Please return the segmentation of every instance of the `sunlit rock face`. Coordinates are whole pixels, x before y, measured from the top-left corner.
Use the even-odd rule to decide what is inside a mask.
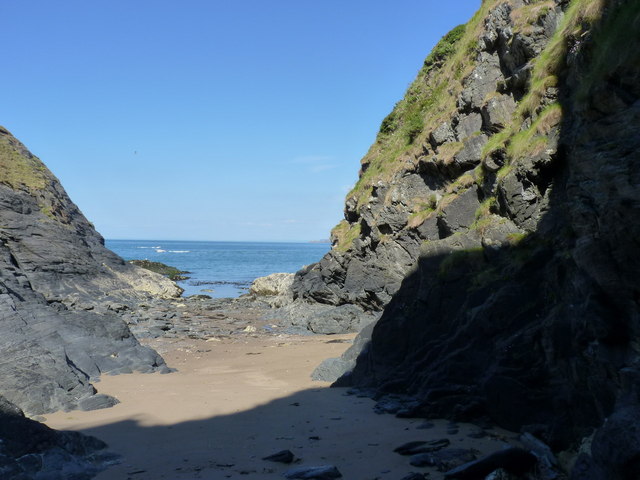
[[[163,277],[130,265],[104,247],[103,239],[69,198],[58,181],[45,166],[5,129],[0,129],[0,339],[0,394],[31,415],[62,409],[102,407],[112,405],[116,399],[96,394],[90,382],[104,372],[115,373],[135,370],[150,371],[166,368],[161,357],[151,350],[140,345],[116,313],[127,309],[152,294],[166,297],[179,295],[179,288]]]

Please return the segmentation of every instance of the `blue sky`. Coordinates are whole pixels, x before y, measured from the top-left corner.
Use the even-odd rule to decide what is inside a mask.
[[[330,230],[342,217],[344,196],[357,179],[360,159],[371,145],[381,121],[402,96],[434,44],[451,28],[470,19],[481,0],[438,1],[432,0],[331,0],[317,1],[295,0],[178,1],[150,0],[4,0],[0,9],[3,21],[0,37],[3,46],[2,105],[0,121],[55,173],[73,200],[106,238],[155,239],[303,241],[327,238]]]

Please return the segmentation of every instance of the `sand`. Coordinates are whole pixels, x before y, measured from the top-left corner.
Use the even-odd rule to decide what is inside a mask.
[[[373,400],[349,395],[345,389],[328,388],[328,384],[310,381],[310,373],[323,358],[338,356],[348,347],[351,336],[255,336],[247,335],[210,340],[158,339],[148,343],[163,355],[168,365],[179,371],[169,374],[134,374],[104,377],[96,386],[99,392],[114,395],[122,402],[112,408],[88,412],[60,412],[48,415],[45,423],[56,429],[74,430],[96,436],[107,442],[111,451],[121,455],[120,462],[97,475],[97,480],[218,479],[282,479],[285,471],[296,466],[335,465],[347,480],[399,480],[410,472],[430,472],[430,479],[443,478],[435,469],[411,467],[408,459],[393,452],[394,448],[408,441],[450,438],[452,447],[474,447],[482,453],[490,453],[503,447],[512,434],[494,429],[480,441],[466,436],[479,427],[463,424],[457,434],[447,434],[447,421],[431,421],[436,425],[428,430],[416,428],[425,422],[421,419],[398,419],[391,415],[379,415],[373,412]],[[292,466],[261,460],[266,456],[285,449],[291,450],[298,460]]]

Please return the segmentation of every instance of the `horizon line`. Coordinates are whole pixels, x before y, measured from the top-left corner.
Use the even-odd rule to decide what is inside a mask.
[[[216,243],[214,242],[223,243],[299,243],[322,244],[331,244],[330,239],[308,240],[218,240],[186,239],[163,239],[155,238],[151,239],[147,238],[108,238],[103,236],[105,241],[129,241],[152,242],[203,242]]]

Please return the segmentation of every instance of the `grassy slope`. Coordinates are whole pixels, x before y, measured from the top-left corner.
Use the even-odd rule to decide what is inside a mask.
[[[558,85],[558,78],[564,67],[569,49],[586,36],[596,41],[597,47],[594,52],[591,73],[580,85],[577,97],[588,98],[592,87],[606,75],[634,54],[640,62],[640,53],[624,47],[640,28],[640,4],[629,2],[606,21],[598,31],[592,32],[593,26],[602,15],[607,2],[603,0],[573,0],[567,10],[562,23],[545,49],[533,64],[533,71],[526,93],[519,103],[512,121],[502,130],[491,136],[483,151],[484,159],[497,154],[504,156],[506,164],[498,175],[500,181],[519,160],[537,153],[547,145],[549,132],[560,124],[564,115],[559,103],[548,103],[545,94]],[[382,122],[376,141],[362,160],[362,168],[358,183],[346,197],[355,199],[358,210],[369,201],[373,185],[380,181],[388,184],[397,173],[407,168],[407,162],[419,157],[430,132],[443,122],[449,120],[456,110],[456,100],[462,89],[462,82],[476,65],[476,45],[487,13],[505,0],[485,0],[479,10],[467,24],[455,28],[442,39],[427,58],[422,68],[402,99]],[[535,22],[556,5],[552,0],[533,0],[530,4],[511,12],[515,31],[527,32]],[[359,226],[342,221],[332,232],[337,251],[347,251],[359,233]],[[424,219],[436,208],[431,199],[416,199],[416,205],[413,211],[416,218]],[[473,174],[479,183],[485,175],[482,163]],[[462,146],[457,142],[444,146],[454,150]],[[410,228],[420,223],[415,219],[408,224]],[[486,208],[486,214],[495,213]],[[457,151],[450,151],[452,157]],[[448,154],[442,151],[439,156]]]
[[[4,183],[14,189],[26,189],[30,191],[44,189],[52,175],[43,163],[36,157],[26,154],[26,149],[2,127],[0,127],[0,183]]]
[[[367,203],[374,184],[381,180],[386,183],[391,181],[394,175],[406,167],[403,157],[414,158],[418,156],[429,133],[441,123],[449,118],[456,107],[456,100],[462,89],[462,80],[474,69],[478,34],[482,26],[482,21],[489,10],[498,4],[498,0],[487,0],[467,24],[456,27],[442,38],[426,59],[416,78],[409,87],[403,99],[398,102],[390,114],[383,120],[375,142],[361,161],[362,168],[359,180],[346,198],[355,198],[358,210]],[[346,251],[358,234],[358,224],[350,225],[343,221],[332,232],[332,236],[336,241],[336,248],[340,251]],[[425,210],[433,209],[432,198],[416,199],[415,213],[422,215],[429,214]]]

